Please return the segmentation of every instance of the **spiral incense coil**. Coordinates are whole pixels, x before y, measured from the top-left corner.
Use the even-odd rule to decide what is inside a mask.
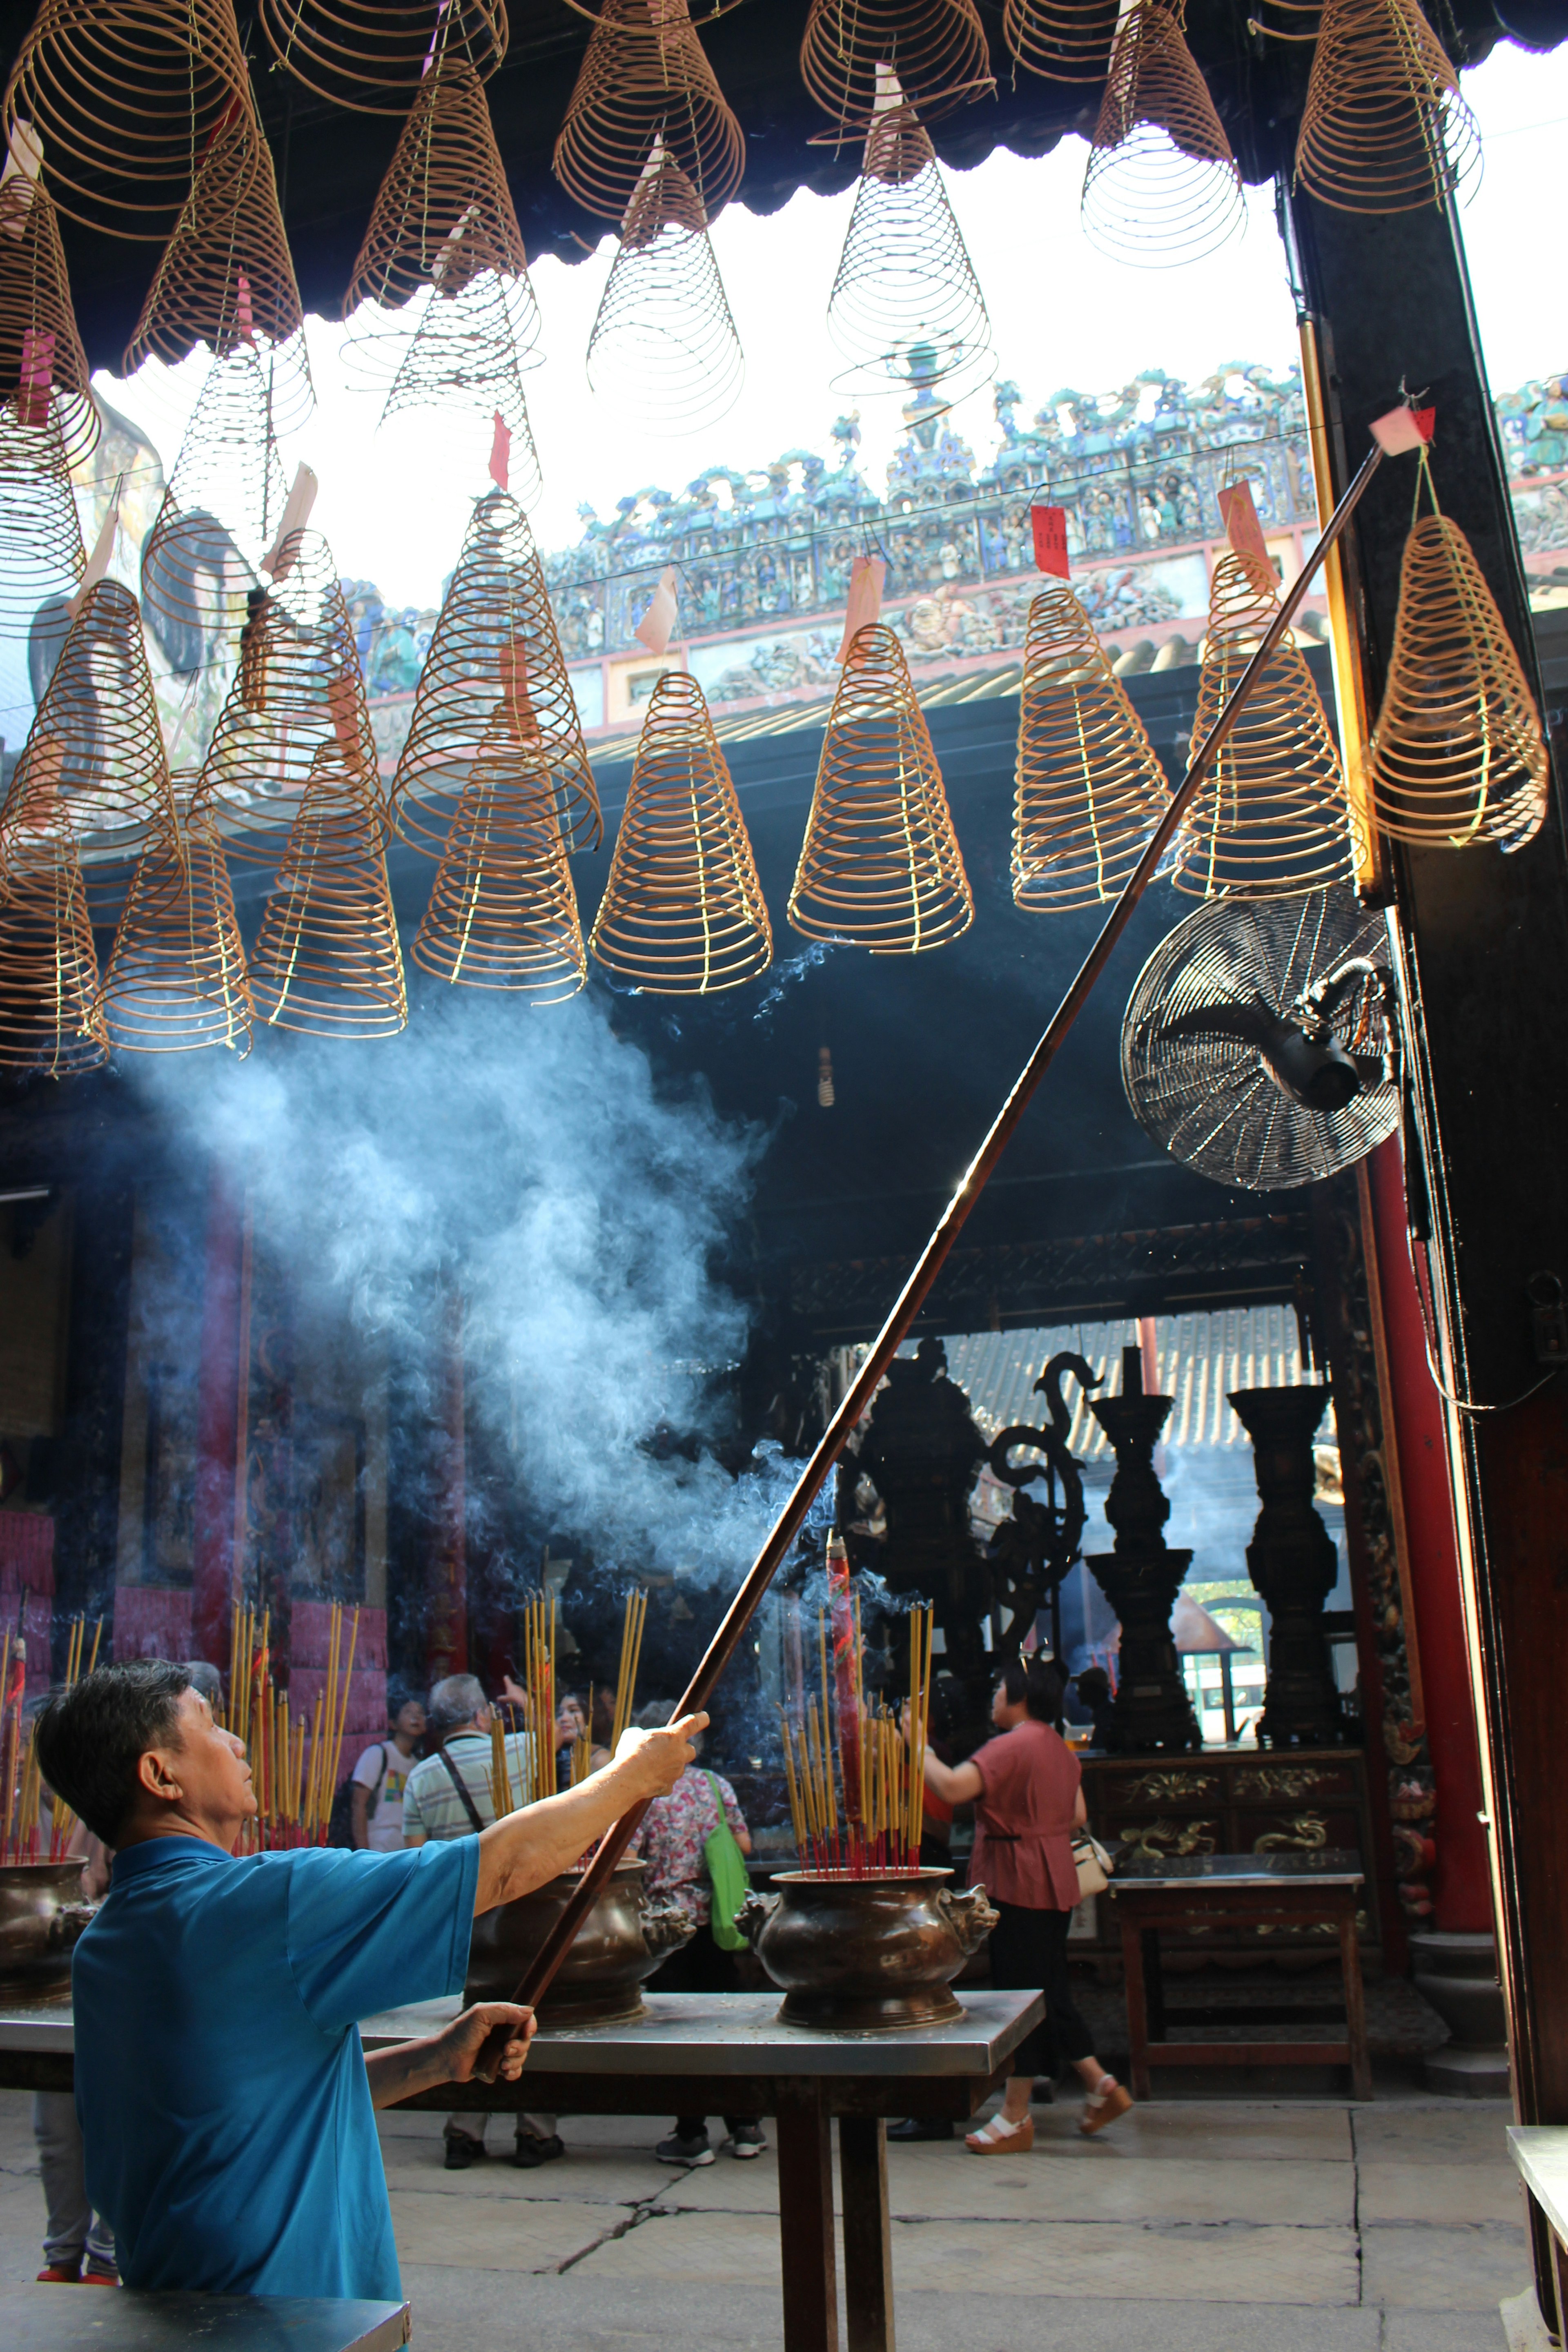
[[[190,189],[193,173],[233,100],[248,88],[231,0],[44,0],[13,68],[4,103],[4,132],[12,139],[19,122],[30,123],[42,139],[50,194],[60,210],[91,228],[124,239],[162,241],[172,233]]]
[[[26,641],[34,635],[51,646],[58,643],[70,625],[65,601],[75,595],[86,562],[68,455],[60,433],[60,410],[53,404],[44,404],[39,424],[19,422],[17,401],[0,401],[0,639]]]
[[[555,812],[567,849],[596,846],[603,832],[598,796],[534,541],[521,509],[511,495],[496,489],[476,505],[417,685],[412,719],[391,792],[391,822],[400,837],[425,855],[440,857],[447,846],[458,803],[476,760],[498,755],[492,720],[503,719],[517,750],[519,777],[531,773],[536,751],[549,772]]]
[[[1321,701],[1303,655],[1289,632],[1277,646],[1193,806],[1176,845],[1175,887],[1204,898],[1226,893],[1278,896],[1352,878],[1353,860],[1349,806],[1337,752]],[[1278,611],[1278,583],[1270,563],[1231,551],[1215,563],[1192,742],[1202,745]]]
[[[36,790],[20,828],[32,834],[37,845],[7,866],[0,897],[0,1068],[61,1076],[103,1065],[108,1057],[108,1042],[98,1005],[99,974],[91,921],[70,824],[49,812],[47,786]]]
[[[1169,786],[1149,739],[1077,595],[1065,583],[1046,587],[1033,601],[1029,611],[1020,706],[1012,865],[1014,901],[1026,910],[1054,913],[1117,898],[1134,868],[1169,798]]]
[[[380,415],[383,425],[401,415],[437,409],[443,414],[443,436],[449,447],[456,435],[466,437],[468,470],[480,475],[493,442],[494,418],[499,415],[510,436],[508,478],[511,492],[525,508],[537,502],[542,482],[513,333],[513,306],[508,282],[488,273],[451,295],[432,293],[403,352]]]
[[[1464,532],[1441,513],[1417,520],[1405,548],[1392,658],[1373,744],[1371,780],[1377,824],[1403,842],[1458,848],[1488,837],[1512,850],[1533,837],[1544,816],[1549,768],[1539,717],[1511,640]]]
[[[228,874],[218,845],[208,828],[200,824],[183,832],[173,824],[163,829],[138,862],[116,933],[97,1006],[110,1047],[139,1052],[184,1052],[220,1045],[245,1055],[251,1045],[253,1014],[248,979]]]
[[[80,464],[97,446],[102,422],[90,391],[89,372],[74,314],[56,209],[46,189],[20,169],[0,186],[0,401],[18,403],[24,420],[41,426],[45,407],[54,412],[68,465]]]
[[[423,969],[454,984],[527,992],[541,1005],[562,1002],[580,992],[586,979],[586,961],[569,860],[556,815],[549,772],[537,753],[522,751],[505,718],[496,719],[461,797],[410,954]]]
[[[563,187],[593,215],[620,224],[633,199],[656,138],[691,185],[710,223],[735,192],[744,173],[745,143],[739,121],[725,100],[689,16],[687,0],[603,0],[554,150],[553,168]]]
[[[141,578],[143,600],[166,619],[195,633],[238,632],[246,600],[281,520],[287,492],[274,435],[268,366],[256,348],[244,342],[213,363],[191,417],[157,516],[143,550]],[[194,667],[207,656],[199,635],[177,667]]]
[[[788,905],[790,925],[806,936],[850,941],[883,954],[916,953],[941,946],[966,930],[973,919],[973,898],[931,741],[897,635],[882,624],[868,624],[852,639],[827,723],[806,831]]]
[[[591,334],[585,365],[593,392],[616,404],[651,431],[685,435],[716,423],[733,406],[743,381],[743,357],[700,200],[689,179],[656,142],[630,206]]]
[[[395,918],[386,876],[382,812],[371,782],[332,742],[320,746],[262,920],[251,961],[252,994],[257,1016],[273,1025],[333,1039],[368,1039],[395,1034],[407,1024],[405,980]]]
[[[1324,0],[1295,156],[1295,181],[1325,205],[1361,215],[1384,215],[1447,203],[1465,178],[1479,164],[1479,131],[1452,64],[1415,0]]]
[[[1197,259],[1214,251],[1246,224],[1246,205],[1240,173],[1210,94],[1184,38],[1184,0],[1133,0],[1119,24],[1083,187],[1082,217],[1086,233],[1101,253],[1122,261],[1156,266]]]
[[[688,673],[671,671],[658,681],[647,706],[607,882],[589,940],[590,953],[607,969],[649,994],[709,994],[741,984],[765,968],[772,959],[772,936],[767,911],[734,785],[719,746],[701,687]]]
[[[385,0],[260,0],[258,11],[264,33],[278,59],[296,80],[334,104],[357,112],[401,116],[417,98],[433,62],[460,57],[487,79],[504,60],[510,30],[503,0],[416,0],[414,5]]]
[[[1117,0],[1005,0],[1004,37],[1013,58],[1028,71],[1057,81],[1100,85],[1106,80],[1118,16]]]
[[[868,130],[876,106],[879,65],[893,71],[909,100],[926,122],[995,91],[985,34],[973,0],[813,0],[801,48],[801,71],[809,92],[837,126],[833,137]]]

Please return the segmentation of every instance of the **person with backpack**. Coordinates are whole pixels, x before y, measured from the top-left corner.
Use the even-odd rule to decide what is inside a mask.
[[[388,1706],[389,1738],[369,1746],[358,1759],[350,1781],[350,1843],[354,1849],[394,1853],[403,1849],[404,1790],[426,1727],[424,1705],[417,1696],[408,1696]]]
[[[653,1801],[627,1852],[646,1863],[645,1890],[679,1906],[695,1928],[691,1938],[669,1956],[647,1985],[649,1991],[731,1992],[740,1989],[734,1955],[745,1941],[732,1923],[750,1886],[744,1858],[752,1851],[751,1836],[731,1785],[720,1775],[700,1769],[701,1738],[692,1740],[700,1761],[687,1768],[669,1793]],[[658,2143],[655,2153],[661,2163],[704,2167],[715,2161],[705,2116],[676,2117],[671,2135]],[[729,2149],[736,2158],[753,2159],[765,2150],[767,2140],[757,2117],[725,2116]],[[640,1728],[663,1729],[675,1715],[674,1702],[657,1701],[640,1709],[635,1720]]]

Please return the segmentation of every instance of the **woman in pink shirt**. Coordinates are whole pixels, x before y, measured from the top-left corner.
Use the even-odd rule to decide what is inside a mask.
[[[1079,2129],[1091,2136],[1130,2107],[1131,2096],[1094,2057],[1088,2028],[1073,2002],[1067,1961],[1068,1931],[1079,1894],[1070,1835],[1087,1819],[1078,1761],[1054,1727],[1061,1689],[1050,1666],[1037,1659],[1005,1665],[991,1710],[999,1733],[964,1763],[949,1768],[927,1749],[923,1768],[928,1788],[949,1804],[974,1801],[976,1830],[970,1872],[972,1883],[982,1884],[1001,1915],[988,1942],[992,1980],[997,1988],[1043,1990],[1047,2021],[1016,2051],[1002,2112],[965,2141],[973,2153],[1016,2153],[1033,2147],[1030,2088],[1054,2043],[1054,2061],[1070,2060],[1089,2093]]]

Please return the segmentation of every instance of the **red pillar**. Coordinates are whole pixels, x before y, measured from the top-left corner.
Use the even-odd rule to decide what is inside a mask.
[[[242,1339],[246,1317],[246,1254],[243,1209],[225,1174],[215,1169],[209,1187],[198,1367],[197,1458],[193,1507],[193,1641],[196,1654],[226,1669],[228,1664],[242,1444]]]

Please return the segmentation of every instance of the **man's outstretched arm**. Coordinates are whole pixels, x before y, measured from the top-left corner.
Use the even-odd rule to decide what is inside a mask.
[[[498,2070],[499,2080],[511,2081],[519,2077],[534,2029],[533,2011],[511,2002],[485,2002],[468,2008],[439,2034],[416,2039],[366,2055],[365,2063],[374,2108],[383,2108],[426,2089],[470,2079],[475,2061],[491,2031],[498,2026],[511,2026]]]
[[[640,1801],[668,1792],[695,1756],[690,1737],[707,1726],[707,1714],[696,1714],[658,1730],[626,1730],[611,1762],[574,1788],[510,1813],[484,1830],[479,1836],[479,1868],[474,1907],[477,1916],[535,1889],[572,1867],[616,1820]]]

